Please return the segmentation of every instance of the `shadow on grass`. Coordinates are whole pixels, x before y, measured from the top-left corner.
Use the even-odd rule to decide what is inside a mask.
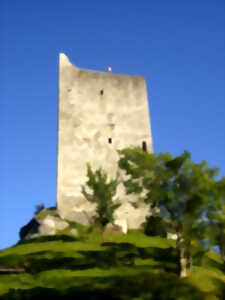
[[[150,266],[148,265],[145,267],[152,268],[157,267],[169,272],[173,272],[177,274],[178,270],[176,262],[177,258],[176,250],[173,248],[162,249],[154,248],[139,248],[132,244],[128,243],[104,243],[104,248],[100,251],[76,251],[67,253],[61,252],[45,251],[37,252],[25,255],[17,255],[13,254],[0,257],[0,267],[10,267],[25,268],[26,272],[34,274],[42,271],[54,269],[83,270],[97,267],[98,268],[106,269],[112,267],[131,266],[135,266],[135,259],[151,259],[155,261],[155,265]]]
[[[82,282],[83,278],[75,278],[80,282],[77,282],[77,287],[65,289],[59,289],[51,289],[38,287],[28,290],[11,290],[0,299],[5,300],[13,299],[24,300],[29,299],[38,300],[42,298],[59,300],[64,299],[70,300],[71,299],[83,299],[92,300],[96,299],[100,300],[104,299],[111,300],[125,300],[132,299],[149,300],[153,299],[162,300],[184,299],[201,300],[206,298],[207,294],[201,292],[190,285],[179,280],[177,276],[167,274],[162,272],[158,274],[136,276],[130,277],[124,277],[94,278],[90,278],[89,284]]]
[[[204,293],[184,280],[180,280],[174,267],[174,262],[177,258],[177,254],[174,248],[161,249],[155,248],[140,248],[128,243],[105,243],[103,251],[75,251],[74,254],[78,257],[64,257],[64,252],[58,252],[44,251],[17,257],[23,258],[23,265],[26,261],[26,271],[35,274],[47,270],[55,269],[59,272],[66,269],[71,270],[79,270],[90,269],[90,275],[82,276],[68,277],[54,278],[51,274],[51,284],[53,284],[58,288],[47,288],[47,282],[45,287],[36,287],[26,290],[21,289],[17,290],[12,289],[0,299],[4,300],[41,299],[41,298],[58,300],[65,299],[69,300],[74,299],[100,300],[104,299],[111,300],[150,300],[154,299],[161,300],[188,299],[197,300],[215,297],[211,299],[224,299],[225,288],[221,281],[215,279],[213,284],[217,287],[215,294]],[[117,267],[119,271],[117,276],[114,275],[105,277],[92,277],[92,269],[96,267],[102,269],[108,269],[112,267]],[[152,259],[159,264],[135,266],[135,258],[140,259]],[[125,269],[121,268],[123,266],[129,266],[133,273],[128,276],[122,273]],[[4,259],[12,260],[15,264],[17,258],[9,255]],[[172,267],[167,267],[168,264],[172,264]],[[40,284],[45,284],[45,281]]]
[[[205,251],[200,251],[194,256],[194,260],[193,260],[195,265],[204,266],[206,266],[214,268],[219,270],[223,272],[225,272],[225,264],[221,262],[219,262],[207,256]]]
[[[52,236],[45,236],[34,238],[27,240],[19,241],[17,245],[24,244],[31,244],[44,242],[59,241],[68,242],[79,241],[83,241],[86,239],[79,237],[80,238],[73,237],[66,235],[56,235]]]
[[[27,273],[36,274],[42,271],[47,271],[56,269],[57,273],[61,270],[82,270],[89,269],[85,276],[81,277],[72,275],[66,278],[62,277],[57,279],[51,274],[51,283],[58,288],[52,289],[45,287],[37,287],[27,290],[11,290],[0,299],[6,300],[13,299],[41,299],[42,296],[46,299],[93,299],[124,300],[128,299],[143,300],[147,300],[155,299],[160,300],[191,299],[198,300],[213,296],[209,293],[204,293],[192,286],[187,281],[179,280],[177,266],[177,254],[176,249],[172,248],[161,249],[157,248],[141,248],[129,243],[104,243],[101,251],[89,251],[59,252],[47,251],[37,252],[25,255],[7,255],[0,258],[0,265],[4,264],[21,266],[25,267]],[[118,268],[118,276],[113,275],[105,277],[93,277],[92,268],[107,269],[114,267]],[[215,296],[223,300],[225,289],[220,280],[214,280],[214,283],[217,288]],[[133,271],[127,276],[121,272],[127,268],[120,268],[124,266]],[[136,259],[144,261],[142,265],[136,265]],[[153,264],[148,265],[148,259],[153,260]],[[61,235],[59,240],[63,240]],[[56,240],[57,236],[52,240]]]

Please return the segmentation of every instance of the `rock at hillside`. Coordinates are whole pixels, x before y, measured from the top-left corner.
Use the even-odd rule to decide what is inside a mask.
[[[110,223],[110,225],[109,223],[106,227],[106,231],[109,233],[117,233],[122,234],[123,232],[123,230],[121,226]]]
[[[73,231],[69,228],[69,224],[71,221],[82,225],[87,226],[93,225],[94,221],[94,217],[96,213],[96,205],[94,206],[90,203],[80,201],[79,207],[75,207],[73,211],[68,211],[67,215],[63,217],[60,217],[57,210],[53,209],[44,209],[39,212],[28,224],[21,228],[20,233],[20,239],[23,240],[43,236],[52,236],[56,235],[58,231],[66,230],[66,233],[70,235],[77,236],[77,231]],[[121,206],[115,211],[114,216],[114,225],[109,229],[113,232],[118,232],[126,234],[129,229],[137,229],[141,228],[146,219],[147,216],[150,215],[149,206],[143,203],[138,203],[122,202]]]
[[[73,199],[75,202],[73,206],[73,209],[71,209],[71,199],[65,203],[64,204],[63,211],[64,213],[59,215],[61,218],[69,221],[74,222],[81,224],[85,226],[92,225],[93,223],[93,218],[96,214],[96,205],[95,203],[91,203],[88,201],[82,198],[77,198],[76,201]],[[69,203],[67,207],[67,202]]]
[[[70,234],[75,237],[79,236],[78,235],[78,230],[76,228],[72,228],[70,231]]]
[[[41,236],[46,235],[55,235],[57,230],[63,230],[69,226],[69,225],[66,221],[62,220],[58,217],[48,215],[47,217],[40,221],[41,222],[39,230],[39,232]]]
[[[43,217],[37,216],[30,221],[29,223],[22,227],[19,234],[21,240],[25,240],[41,236],[49,236],[56,235],[57,231],[61,231],[69,227],[69,223],[59,217],[50,215],[50,212],[48,215],[47,210],[43,212],[47,215]],[[73,232],[73,235],[77,234]]]
[[[178,237],[177,234],[171,233],[168,232],[167,235],[167,239],[176,240],[177,240]]]
[[[32,235],[37,233],[39,231],[40,223],[34,218],[32,218],[31,221],[30,221],[24,226],[20,229],[19,234],[21,240],[29,239]]]
[[[92,218],[86,213],[84,212],[86,211],[73,211],[69,213],[66,218],[67,220],[81,224],[85,226],[86,226],[90,225],[92,221],[91,220]]]
[[[126,234],[128,230],[127,221],[126,219],[116,219],[118,220],[114,220],[116,221],[114,222],[116,226],[117,226],[121,229],[124,234]]]

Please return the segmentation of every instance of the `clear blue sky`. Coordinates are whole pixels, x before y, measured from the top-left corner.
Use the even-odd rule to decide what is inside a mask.
[[[0,248],[7,247],[17,241],[19,228],[31,219],[36,204],[43,202],[47,206],[53,206],[56,202],[57,99],[58,53],[65,52],[72,62],[83,68],[105,70],[107,65],[112,65],[113,71],[118,72],[144,75],[147,81],[155,152],[169,151],[177,155],[185,149],[191,151],[194,161],[207,160],[210,166],[218,166],[221,170],[221,174],[225,176],[225,12],[225,0],[121,0],[106,1],[100,0],[54,0],[31,1],[27,0],[0,0],[0,183]]]

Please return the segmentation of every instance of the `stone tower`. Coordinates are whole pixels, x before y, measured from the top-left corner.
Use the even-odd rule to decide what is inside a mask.
[[[57,186],[57,206],[61,217],[68,219],[74,220],[83,224],[87,224],[94,211],[94,206],[86,201],[81,193],[81,187],[87,180],[86,174],[87,170],[86,165],[88,161],[94,169],[101,167],[108,173],[110,177],[114,177],[117,171],[117,167],[118,155],[116,150],[131,146],[140,146],[146,151],[152,152],[152,142],[146,86],[145,79],[139,76],[134,76],[115,74],[108,67],[108,72],[100,72],[81,69],[71,64],[65,54],[60,54],[59,63],[59,95],[58,118],[58,163]],[[148,208],[143,204],[138,211],[132,204],[136,200],[130,196],[126,196],[121,183],[116,194],[123,204],[118,210],[116,217],[118,225],[125,222],[129,228],[134,228],[139,226],[148,212]]]

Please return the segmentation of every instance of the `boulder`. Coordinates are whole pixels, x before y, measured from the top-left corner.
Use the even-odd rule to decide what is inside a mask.
[[[44,218],[44,219],[39,222],[41,223],[40,226],[39,231],[40,235],[55,235],[57,230],[63,230],[69,226],[68,222],[65,221],[60,219],[59,217],[55,217],[55,216],[48,215],[48,216]]]
[[[167,233],[167,239],[176,240],[177,240],[178,237],[177,234],[171,233]]]
[[[66,229],[69,225],[69,223],[59,217],[50,215],[47,214],[46,216],[41,218],[37,216],[36,215],[37,219],[35,218],[34,218],[24,226],[21,229],[19,233],[21,241],[22,240],[24,240],[34,238],[41,236],[50,236],[55,235],[58,231]]]
[[[86,213],[84,212],[86,211],[73,211],[69,213],[66,217],[67,220],[81,224],[85,226],[90,225],[91,223],[91,217]]]
[[[127,224],[127,220],[125,219],[117,219],[114,223],[114,224],[119,226],[124,234],[126,234],[128,230]]]
[[[122,234],[123,233],[122,228],[121,226],[110,223],[110,225],[109,223],[106,227],[106,231],[109,233],[118,233]]]
[[[73,236],[78,236],[78,230],[75,228],[73,228],[70,230],[70,234]]]

